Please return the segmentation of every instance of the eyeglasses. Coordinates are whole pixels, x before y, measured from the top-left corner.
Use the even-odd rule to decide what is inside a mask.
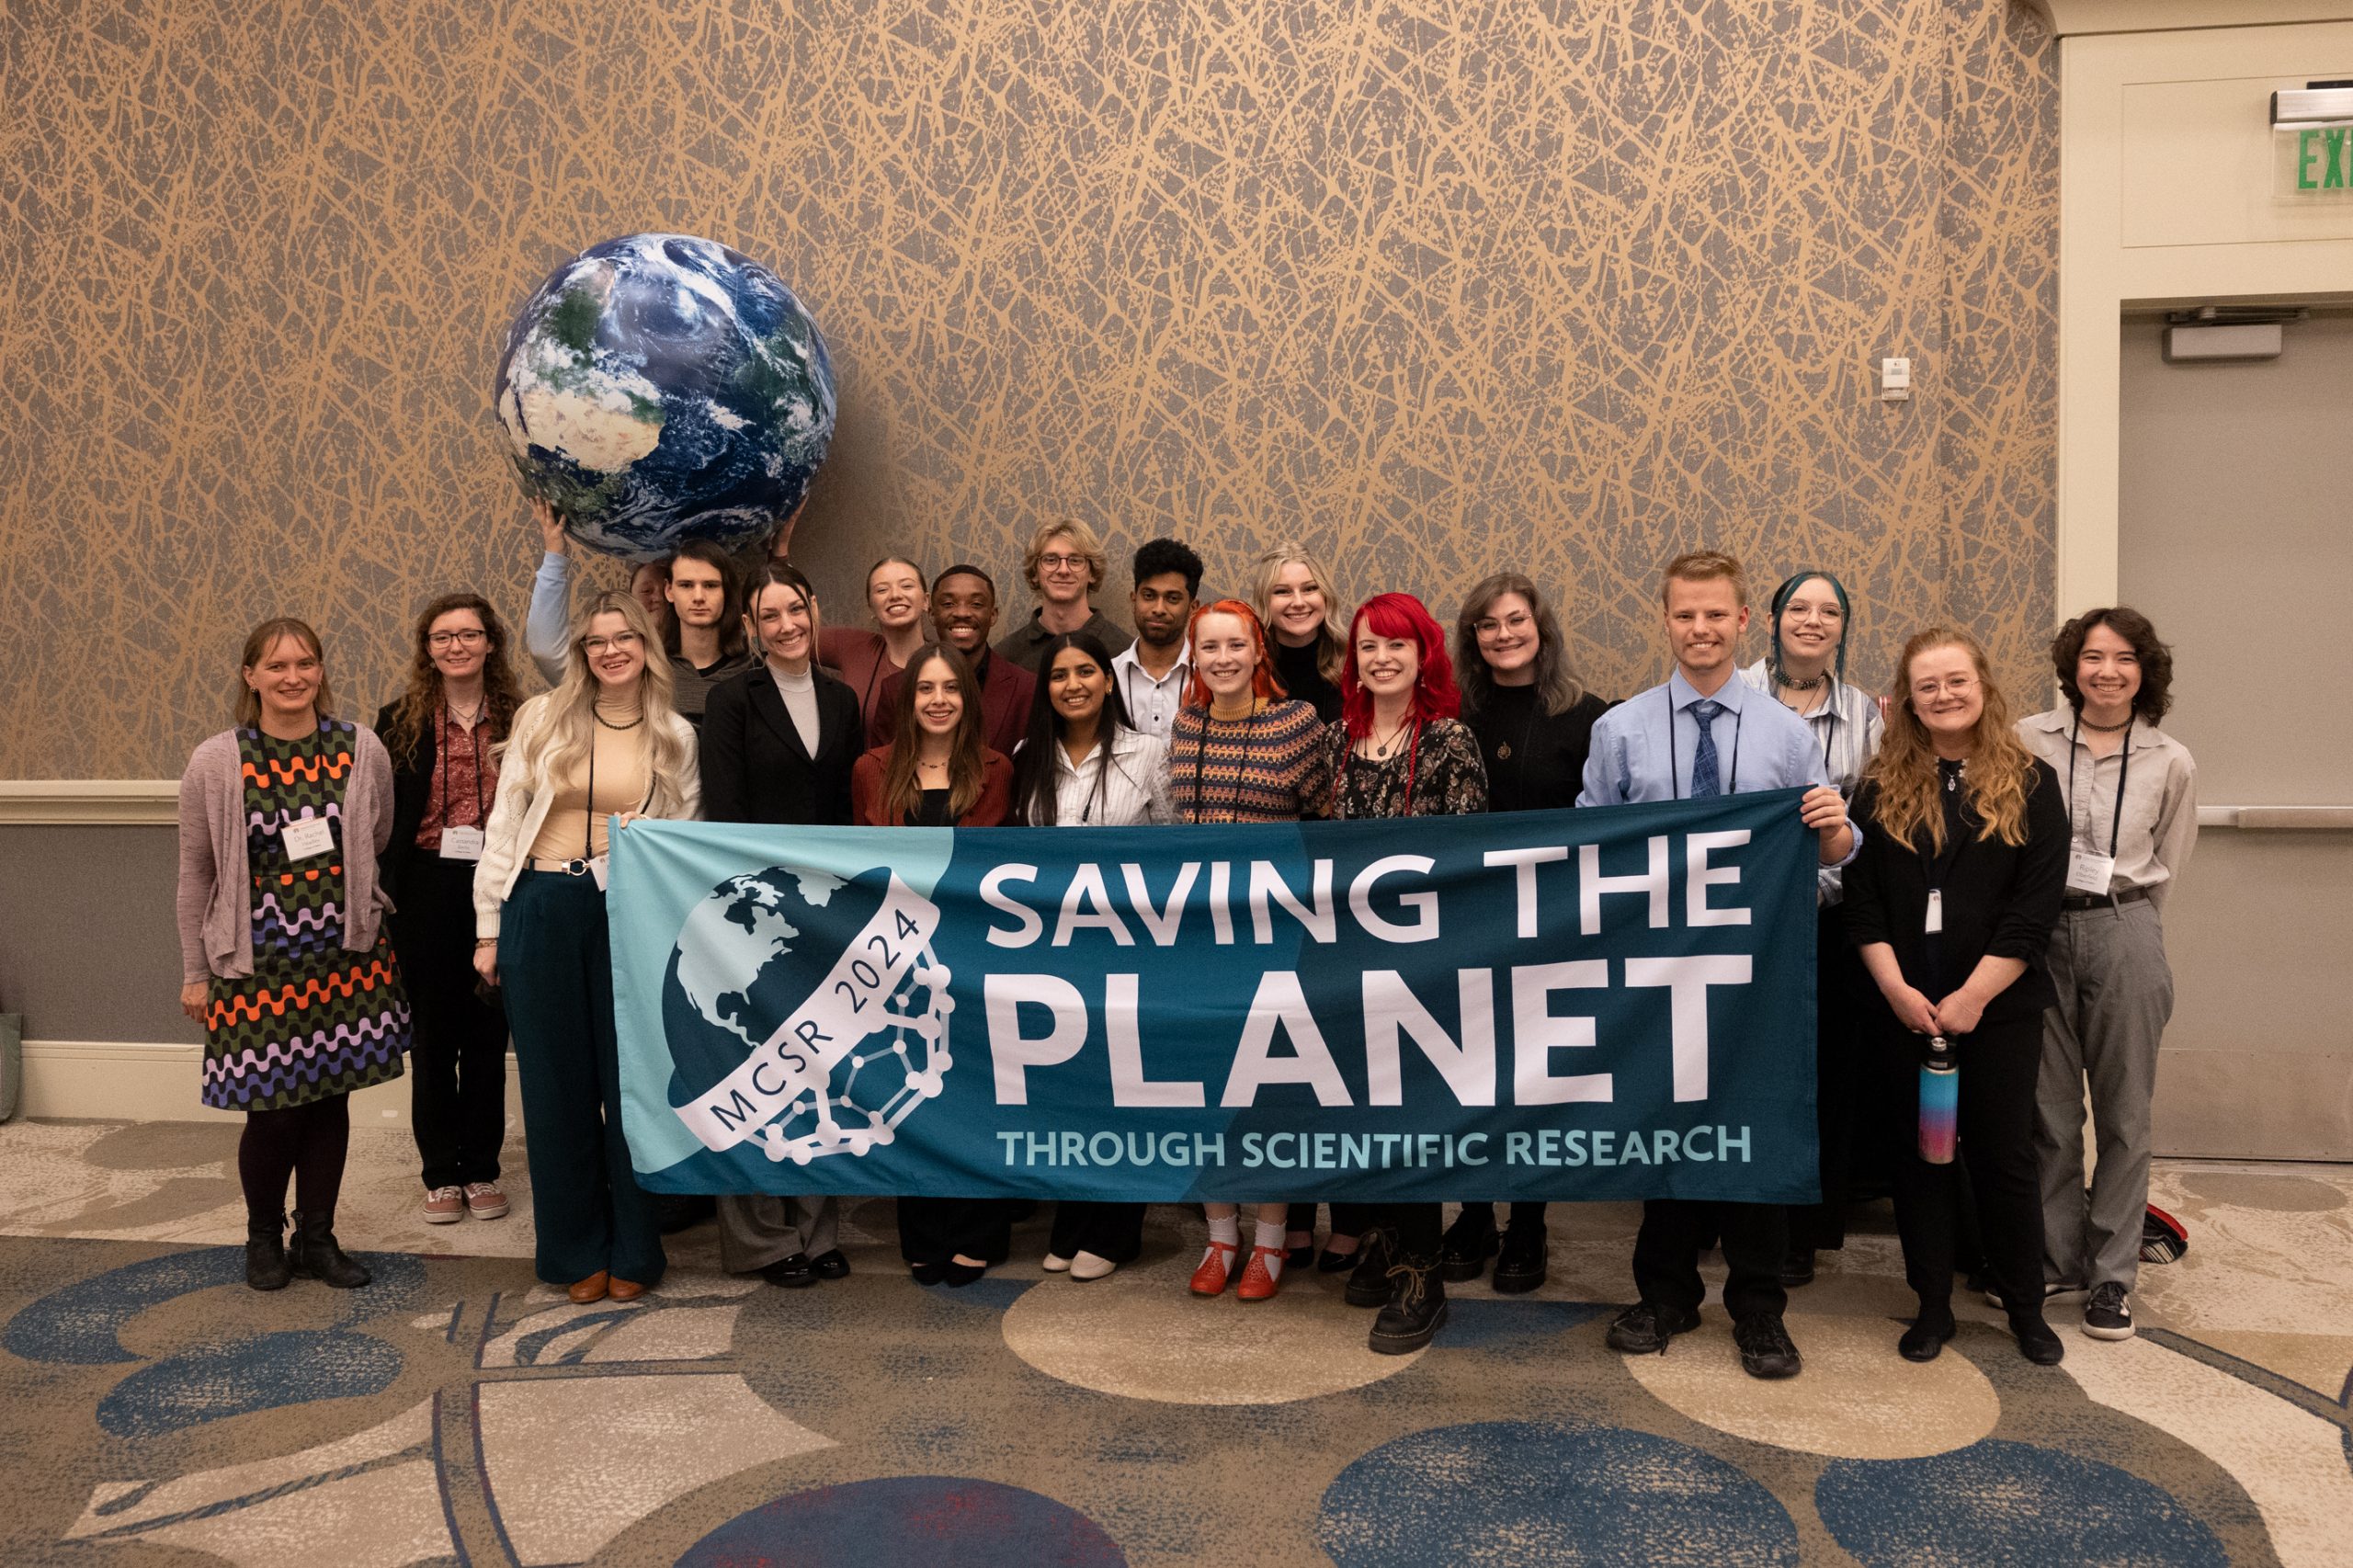
[[[429,649],[439,650],[453,646],[476,647],[487,642],[487,633],[483,629],[474,628],[450,631],[435,631],[428,634],[426,641]]]
[[[1492,618],[1476,620],[1472,626],[1473,633],[1480,637],[1491,637],[1506,631],[1519,632],[1529,630],[1533,624],[1532,618],[1525,613],[1517,613],[1500,619]]]
[[[1088,563],[1086,558],[1080,555],[1063,553],[1045,553],[1037,558],[1039,566],[1045,570],[1068,570],[1085,567]]]
[[[583,639],[582,648],[589,657],[597,657],[609,651],[635,648],[641,641],[638,633],[632,631],[625,631],[608,637],[592,636]]]
[[[1942,692],[1956,696],[1963,696],[1976,689],[1979,684],[1973,676],[1956,676],[1940,684],[1934,681],[1916,682],[1910,690],[1915,699],[1931,699]]]

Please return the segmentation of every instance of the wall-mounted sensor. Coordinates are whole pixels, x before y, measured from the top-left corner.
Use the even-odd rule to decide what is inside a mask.
[[[1883,358],[1880,365],[1880,395],[1882,401],[1893,402],[1908,400],[1911,395],[1912,382],[1912,361],[1907,358]]]

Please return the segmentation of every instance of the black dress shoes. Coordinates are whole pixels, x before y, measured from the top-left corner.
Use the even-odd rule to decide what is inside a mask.
[[[1548,1273],[1548,1243],[1546,1231],[1540,1223],[1515,1224],[1504,1230],[1492,1278],[1493,1289],[1499,1293],[1512,1294],[1534,1291],[1545,1283]]]
[[[757,1272],[770,1284],[788,1289],[806,1288],[817,1284],[819,1277],[807,1255],[798,1253],[763,1267]]]
[[[1449,1282],[1461,1283],[1477,1279],[1484,1271],[1486,1261],[1498,1253],[1498,1234],[1490,1205],[1474,1209],[1467,1207],[1443,1236],[1438,1265],[1442,1278]]]
[[[848,1260],[839,1249],[835,1248],[819,1255],[811,1260],[810,1266],[817,1278],[824,1280],[837,1280],[847,1278],[851,1271]]]

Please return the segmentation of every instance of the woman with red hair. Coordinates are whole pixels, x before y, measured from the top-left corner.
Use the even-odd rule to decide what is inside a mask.
[[[1443,631],[1416,598],[1388,592],[1369,599],[1352,618],[1342,675],[1343,718],[1328,728],[1334,775],[1331,817],[1349,820],[1480,813],[1487,810],[1487,781],[1476,735],[1456,717],[1461,705]],[[1366,1232],[1345,1294],[1352,1305],[1380,1307],[1368,1341],[1375,1353],[1403,1354],[1427,1345],[1448,1314],[1439,1264],[1443,1207],[1434,1201],[1389,1205],[1378,1211],[1378,1227]]]
[[[1273,670],[1261,625],[1249,605],[1225,598],[1195,611],[1188,631],[1189,678],[1183,706],[1172,724],[1167,753],[1168,797],[1177,822],[1185,824],[1281,823],[1322,813],[1330,789],[1330,754],[1324,726],[1311,704],[1290,700]],[[1251,1253],[1239,1271],[1233,1267],[1240,1251],[1239,1206],[1231,1202],[1205,1204],[1210,1234],[1203,1258],[1189,1286],[1198,1295],[1219,1296],[1238,1272],[1238,1297],[1248,1301],[1275,1296],[1286,1255],[1286,1202],[1260,1202]]]

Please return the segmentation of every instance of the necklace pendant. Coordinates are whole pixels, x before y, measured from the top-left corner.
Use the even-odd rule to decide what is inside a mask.
[[[1498,745],[1495,754],[1498,760],[1508,760],[1512,755],[1512,748],[1509,743],[1506,742]]]

